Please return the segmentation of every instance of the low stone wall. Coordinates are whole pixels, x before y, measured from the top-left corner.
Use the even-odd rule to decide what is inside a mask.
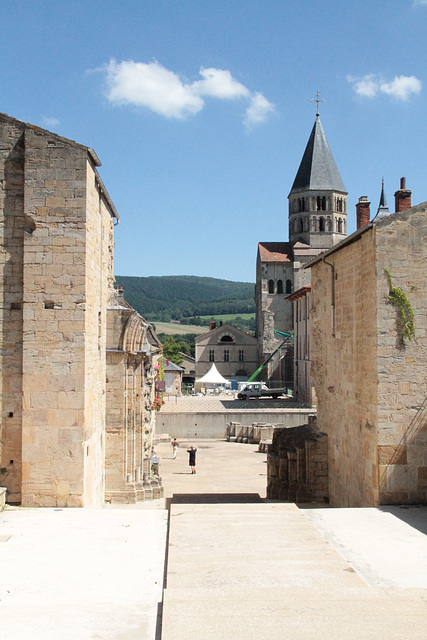
[[[300,503],[309,502],[328,502],[328,460],[327,435],[318,430],[314,420],[309,424],[291,428],[280,428],[274,430],[272,444],[268,447],[267,466],[267,498]]]
[[[281,424],[286,428],[308,423],[309,417],[313,415],[313,409],[286,409],[282,411],[257,411],[249,410],[214,412],[188,412],[190,413],[166,412],[163,407],[156,417],[156,433],[168,433],[172,437],[189,438],[225,439],[227,434],[227,424],[234,423],[243,423],[247,425],[260,424]]]
[[[255,423],[249,426],[241,424],[237,422],[231,422],[227,424],[226,439],[229,442],[233,442],[253,444],[258,444],[259,452],[266,452],[268,445],[272,443],[273,433],[274,429],[283,427],[283,423],[273,424],[259,423]]]

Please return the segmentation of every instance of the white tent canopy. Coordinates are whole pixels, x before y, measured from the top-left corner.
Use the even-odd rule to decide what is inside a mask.
[[[216,367],[214,363],[213,363],[209,371],[201,378],[195,382],[206,384],[229,384],[229,381],[224,378],[219,372]]]

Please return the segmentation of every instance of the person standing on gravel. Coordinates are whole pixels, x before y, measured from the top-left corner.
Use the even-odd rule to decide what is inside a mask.
[[[178,447],[179,447],[179,444],[175,436],[171,442],[171,445],[173,453],[173,459],[176,459]]]
[[[189,449],[186,450],[189,454],[189,465],[191,468],[191,473],[194,474],[196,473],[196,456],[197,448],[192,445],[191,445]]]

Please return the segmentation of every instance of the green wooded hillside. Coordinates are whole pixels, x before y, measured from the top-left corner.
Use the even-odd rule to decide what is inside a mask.
[[[186,317],[204,315],[250,313],[255,311],[254,294],[254,284],[238,282],[199,276],[155,276],[147,277],[125,276],[116,276],[116,286],[123,287],[126,301],[131,305],[143,316],[152,322],[159,321],[180,320]]]

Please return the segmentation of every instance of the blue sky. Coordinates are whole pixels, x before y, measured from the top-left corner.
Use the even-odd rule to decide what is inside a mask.
[[[404,175],[414,204],[427,200],[427,45],[427,0],[166,0],[74,0],[70,2],[43,0],[3,0],[0,79],[1,112],[43,127],[95,149],[103,164],[99,171],[121,217],[116,232],[115,271],[117,275],[199,275],[254,282],[257,242],[288,240],[287,198],[315,119],[315,105],[309,101],[321,90],[321,121],[348,193],[348,231],[355,230],[355,205],[360,195],[368,195],[376,212],[383,176],[390,210],[394,211],[394,193]]]

